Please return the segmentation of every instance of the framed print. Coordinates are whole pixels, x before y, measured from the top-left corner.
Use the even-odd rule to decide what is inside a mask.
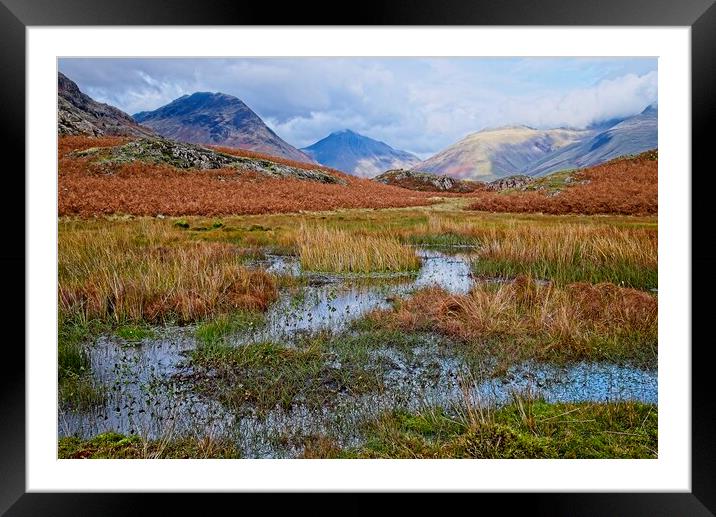
[[[584,3],[501,4],[499,8],[462,2],[362,9],[350,25],[274,12],[262,7],[238,15],[228,6],[147,6],[3,1],[3,112],[7,149],[25,149],[25,248],[7,246],[3,254],[9,272],[25,264],[25,354],[8,361],[3,428],[3,512],[73,514],[88,504],[106,514],[140,492],[418,492],[523,493],[518,500],[537,513],[713,514],[714,412],[706,384],[707,346],[695,338],[693,321],[709,306],[692,298],[693,265],[711,265],[705,217],[694,212],[708,187],[693,188],[692,170],[707,161],[706,127],[713,112],[713,39],[716,11],[711,2],[689,2],[678,7],[625,1],[593,14]],[[19,225],[8,223],[11,243]]]

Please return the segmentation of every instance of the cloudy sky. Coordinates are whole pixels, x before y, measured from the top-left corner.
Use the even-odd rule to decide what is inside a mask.
[[[285,140],[297,147],[305,147],[337,130],[348,128],[425,158],[479,129],[510,124],[523,124],[540,128],[567,126],[580,128],[599,121],[637,113],[657,99],[657,58],[219,58],[64,58],[59,60],[59,70],[76,82],[83,91],[97,100],[111,104],[131,114],[160,107],[180,96],[198,91],[222,92],[239,97]]]

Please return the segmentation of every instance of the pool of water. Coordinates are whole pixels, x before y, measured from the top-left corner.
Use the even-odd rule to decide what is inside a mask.
[[[261,416],[247,412],[235,414],[217,402],[193,393],[187,354],[197,346],[192,326],[158,329],[155,337],[133,345],[111,336],[103,336],[88,348],[94,380],[108,390],[107,404],[87,411],[59,410],[58,431],[61,436],[74,435],[86,437],[109,431],[139,435],[149,438],[188,436],[229,436],[235,439],[245,457],[289,457],[300,452],[290,438],[321,434],[335,435],[344,446],[360,442],[359,423],[397,406],[416,409],[424,405],[448,406],[458,403],[467,396],[481,403],[497,404],[506,402],[512,393],[529,391],[551,402],[636,400],[657,403],[657,372],[613,364],[581,363],[564,366],[527,363],[511,367],[502,377],[472,377],[463,357],[451,353],[441,337],[425,335],[421,344],[408,353],[376,344],[375,359],[385,365],[384,386],[376,392],[360,396],[339,394],[325,407],[314,410],[297,403],[291,410],[274,409]],[[282,292],[280,298],[267,312],[265,325],[251,333],[232,336],[236,346],[258,339],[289,343],[298,333],[325,330],[344,333],[351,321],[374,309],[389,307],[392,299],[419,288],[435,285],[457,294],[467,293],[474,282],[470,274],[471,255],[467,252],[451,254],[428,250],[418,250],[423,263],[417,275],[387,278],[362,279],[325,275],[309,275],[305,286],[298,290]],[[270,256],[261,266],[274,273],[301,275],[300,265],[294,257]]]

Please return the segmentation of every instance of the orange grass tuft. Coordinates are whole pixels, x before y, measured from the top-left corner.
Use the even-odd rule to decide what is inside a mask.
[[[540,350],[538,356],[556,350],[573,358],[587,357],[594,348],[610,343],[620,346],[655,346],[657,338],[657,298],[642,291],[609,284],[574,283],[563,288],[537,282],[522,275],[514,281],[498,285],[477,284],[467,295],[454,295],[438,288],[423,289],[406,299],[400,300],[393,310],[377,311],[369,315],[374,322],[408,331],[436,331],[462,341],[478,344],[498,337],[502,347],[518,346],[527,340],[537,341]],[[514,349],[511,354],[517,356],[520,352]]]

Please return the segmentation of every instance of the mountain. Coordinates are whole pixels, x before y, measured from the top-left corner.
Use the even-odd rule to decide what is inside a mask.
[[[194,144],[206,144],[246,149],[302,162],[312,162],[312,159],[283,140],[265,124],[261,118],[239,99],[233,96],[221,93],[198,92],[190,95],[185,95],[153,111],[145,111],[132,115],[136,121],[151,128],[163,137]]]
[[[421,161],[416,156],[405,151],[397,150],[384,143],[346,129],[331,134],[308,147],[300,149],[316,160],[320,164],[359,176],[366,177],[371,177],[388,169],[409,168]]]
[[[413,170],[447,175],[457,178],[490,181],[503,177],[523,173],[530,165],[562,148],[583,140],[594,134],[593,130],[554,129],[540,130],[525,126],[507,126],[497,128],[487,129],[471,134],[463,139],[426,160],[414,166]]]
[[[99,136],[103,135],[116,136],[153,136],[152,130],[138,124],[126,113],[110,105],[97,102],[80,90],[77,84],[60,72],[58,76],[58,134]]]
[[[559,170],[579,168],[599,164],[620,156],[637,154],[658,147],[658,105],[654,102],[637,115],[629,117],[607,129],[582,142],[575,143],[537,161],[529,166],[524,172],[532,176],[542,176]]]

